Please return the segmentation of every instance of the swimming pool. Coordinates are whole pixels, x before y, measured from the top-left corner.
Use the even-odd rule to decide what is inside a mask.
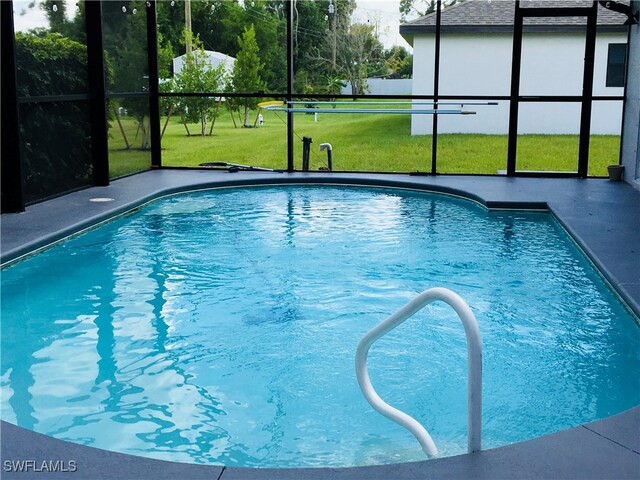
[[[281,187],[229,190],[174,197],[143,208],[139,216],[125,217],[3,271],[2,418],[58,437],[118,451],[184,461],[266,466],[371,464],[424,458],[411,435],[373,412],[358,392],[352,365],[355,344],[366,331],[425,288],[438,285],[451,288],[467,299],[479,320],[485,346],[484,448],[529,438],[616,413],[640,402],[633,378],[638,378],[638,327],[548,214],[488,211],[468,201],[428,194],[393,190],[323,187]],[[458,321],[446,308],[435,305],[373,348],[370,365],[373,380],[383,396],[424,422],[443,454],[462,453],[466,442],[464,337]],[[46,312],[56,302],[61,310]]]

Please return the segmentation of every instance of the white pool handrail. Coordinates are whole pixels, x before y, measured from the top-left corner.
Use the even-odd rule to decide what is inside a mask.
[[[468,453],[481,450],[482,396],[482,344],[478,326],[475,316],[465,301],[454,292],[446,288],[436,287],[424,291],[395,313],[368,332],[359,342],[356,352],[355,360],[357,380],[366,399],[376,411],[406,428],[416,437],[425,453],[430,457],[437,457],[438,451],[429,433],[420,423],[410,416],[383,401],[372,386],[367,369],[367,358],[369,350],[374,342],[430,303],[438,300],[446,302],[455,310],[463,324],[466,336],[468,353]]]

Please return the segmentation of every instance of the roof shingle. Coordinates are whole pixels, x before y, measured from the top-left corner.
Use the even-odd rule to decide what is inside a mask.
[[[515,4],[514,0],[467,0],[442,10],[441,19],[441,33],[486,33],[513,32]],[[555,32],[581,31],[586,29],[586,17],[529,17],[524,19],[524,31]],[[598,6],[598,12],[597,23],[599,31],[625,31],[626,15]],[[592,5],[592,1],[582,0],[522,0],[520,8],[563,8],[580,7],[587,8]],[[435,12],[409,22],[400,26],[400,33],[406,35],[435,33],[436,17]],[[629,0],[621,2],[629,5]]]

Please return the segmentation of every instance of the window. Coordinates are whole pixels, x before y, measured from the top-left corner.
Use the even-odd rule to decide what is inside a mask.
[[[609,44],[607,64],[606,87],[624,87],[626,64],[626,44]]]

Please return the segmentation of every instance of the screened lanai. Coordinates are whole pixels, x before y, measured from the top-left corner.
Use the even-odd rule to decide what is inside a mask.
[[[25,478],[51,472],[61,478],[395,478],[637,478],[639,472],[640,376],[640,42],[639,1],[519,1],[211,0],[123,1],[2,1],[2,124],[0,424],[3,478]],[[370,344],[363,339],[405,314],[406,321]],[[398,407],[419,426],[390,411]],[[385,409],[367,387],[376,388]]]
[[[446,2],[422,16],[411,10],[399,19],[397,2],[374,2],[378,9],[346,0],[342,2],[50,2],[3,2],[3,72],[9,72],[4,88],[3,211],[21,211],[26,205],[78,188],[108,184],[112,179],[153,168],[202,168],[202,163],[228,163],[291,171],[328,169],[326,152],[317,149],[322,142],[332,144],[332,171],[407,173],[424,175],[461,174],[556,177],[606,177],[608,165],[625,164],[625,181],[636,182],[637,121],[633,45],[627,41],[635,21],[626,2],[566,2]],[[258,106],[276,100],[294,110]],[[397,18],[390,24],[384,16],[395,8]],[[330,114],[347,107],[358,113]],[[396,116],[380,110],[409,110]]]

